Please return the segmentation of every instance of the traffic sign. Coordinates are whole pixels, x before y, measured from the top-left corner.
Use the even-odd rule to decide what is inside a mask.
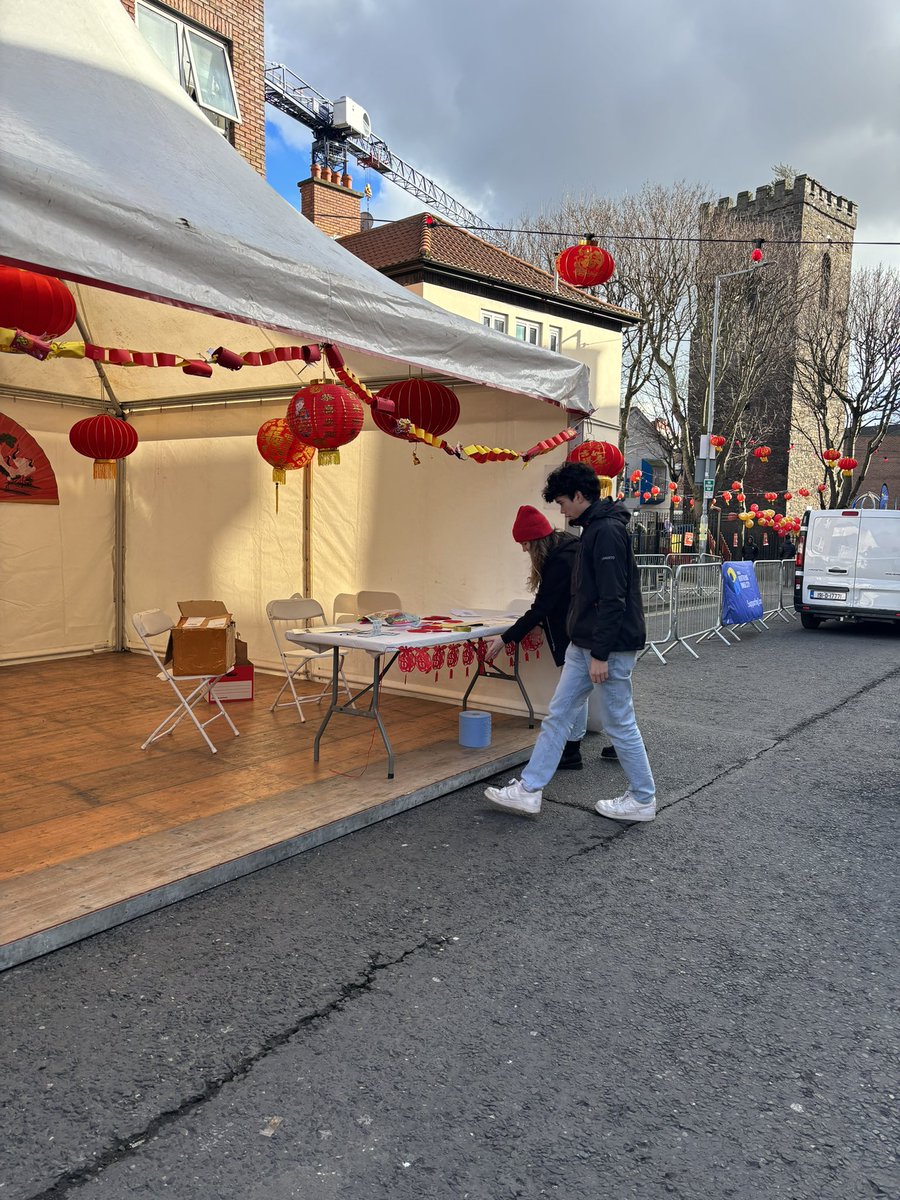
[[[715,480],[712,477],[704,479],[704,495],[711,496],[714,494],[714,486]]]

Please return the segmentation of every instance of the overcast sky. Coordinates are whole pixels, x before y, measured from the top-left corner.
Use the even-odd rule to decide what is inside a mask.
[[[856,241],[900,242],[900,0],[631,0],[627,3],[591,0],[266,0],[266,58],[284,64],[331,100],[347,94],[368,110],[374,131],[392,151],[497,227],[573,193],[623,194],[649,182],[668,184],[681,180],[706,184],[720,197],[771,181],[773,164],[785,162],[860,205]],[[269,181],[296,205],[296,181],[308,175],[310,134],[299,123],[268,109]],[[423,204],[388,183],[371,204],[374,216],[392,218],[423,210]],[[856,249],[857,264],[900,263],[900,245]],[[367,177],[354,162],[350,170],[360,188]]]

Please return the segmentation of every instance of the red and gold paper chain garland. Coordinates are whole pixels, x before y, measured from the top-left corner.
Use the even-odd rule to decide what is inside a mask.
[[[323,353],[330,368],[349,391],[369,407],[384,411],[393,411],[393,402],[374,394],[346,364],[338,347],[331,343],[276,347],[260,351],[249,351],[241,354],[221,346],[211,352],[211,359],[187,359],[174,353],[105,347],[87,342],[49,342],[20,330],[0,328],[0,352],[23,353],[42,361],[49,359],[86,359],[111,366],[171,368],[180,367],[185,374],[206,378],[213,376],[213,365],[234,371],[246,366],[257,367],[297,361],[310,365],[321,360]],[[521,453],[508,448],[454,444],[402,420],[399,424],[409,440],[430,446],[460,460],[469,459],[478,463],[521,460],[526,463],[574,438],[577,431],[569,427]]]

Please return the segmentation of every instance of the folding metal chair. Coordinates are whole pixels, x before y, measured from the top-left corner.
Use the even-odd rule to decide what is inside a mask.
[[[360,591],[356,596],[357,610],[360,617],[365,616],[371,613],[394,610],[398,611],[402,610],[402,604],[399,596],[392,592],[370,591]]]
[[[140,748],[145,749],[155,741],[171,733],[185,717],[189,717],[213,754],[218,752],[206,732],[206,726],[223,716],[235,736],[239,736],[239,732],[217,697],[213,693],[211,697],[217,709],[207,720],[201,722],[194,711],[194,707],[205,700],[212,686],[221,678],[221,674],[191,675],[175,675],[171,668],[167,668],[149,639],[171,630],[176,625],[172,617],[158,609],[135,613],[132,618],[134,628],[159,670],[157,678],[169,684],[178,699],[176,707],[157,727]]]
[[[330,678],[325,684],[321,692],[309,695],[298,695],[295,685],[297,675],[316,660],[332,659],[333,651],[329,648],[318,651],[299,646],[287,640],[285,634],[287,630],[305,625],[308,629],[311,621],[324,621],[324,612],[319,602],[295,594],[290,598],[270,601],[265,608],[286,677],[269,711],[294,705],[299,713],[301,721],[306,722],[302,706],[309,703],[318,703],[332,690]],[[352,694],[344,673],[344,654],[339,655],[339,668],[342,688],[349,698]],[[280,701],[286,689],[290,690],[292,699]]]

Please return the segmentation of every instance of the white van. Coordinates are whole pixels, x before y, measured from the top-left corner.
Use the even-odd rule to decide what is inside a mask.
[[[795,574],[794,605],[804,628],[815,629],[825,619],[886,620],[900,623],[900,510],[847,509],[843,510],[808,510],[803,519],[798,543]]]

